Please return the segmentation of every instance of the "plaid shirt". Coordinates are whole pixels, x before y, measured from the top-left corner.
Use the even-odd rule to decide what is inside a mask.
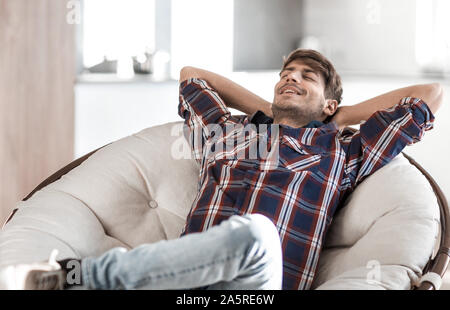
[[[204,80],[192,78],[180,84],[179,105],[179,115],[185,119],[185,133],[200,168],[198,192],[187,219],[183,234],[203,231],[235,214],[260,213],[271,219],[278,229],[283,252],[283,289],[309,289],[313,281],[325,235],[337,208],[362,180],[392,160],[405,146],[419,141],[426,130],[433,128],[434,117],[428,107],[422,100],[414,98],[404,98],[396,105],[391,108],[374,113],[356,132],[347,129],[339,130],[334,122],[298,128],[282,125],[264,130],[252,125],[255,119],[247,116],[232,116],[221,98]],[[254,143],[263,138],[267,140],[269,153],[277,149],[277,156],[256,157],[238,156],[238,152],[247,151]],[[236,134],[245,130],[250,138],[236,141]],[[271,123],[261,112],[256,115],[266,120],[262,123]],[[218,129],[229,130],[217,138]],[[269,147],[277,140],[276,147]]]

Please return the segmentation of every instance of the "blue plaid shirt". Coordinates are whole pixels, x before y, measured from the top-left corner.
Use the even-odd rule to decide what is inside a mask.
[[[278,229],[282,246],[283,258],[283,289],[309,289],[313,281],[325,235],[337,208],[362,180],[388,163],[408,145],[420,141],[425,131],[433,127],[434,117],[425,102],[417,98],[404,98],[396,105],[391,108],[374,113],[356,132],[349,130],[339,130],[334,122],[324,124],[316,121],[305,128],[293,128],[286,125],[260,130],[251,124],[270,124],[271,120],[260,111],[251,118],[232,116],[218,93],[203,80],[193,78],[180,83],[179,114],[185,121],[188,139],[200,168],[198,191],[187,219],[183,234],[203,231],[235,214],[260,213],[271,219]],[[254,142],[265,138],[271,146],[273,141],[278,141],[276,163],[271,156],[253,158],[238,156],[243,151],[247,152]],[[229,127],[238,129],[216,138],[217,128],[225,129]],[[240,140],[235,137],[244,130],[250,135],[248,139]],[[226,149],[226,145],[234,147]]]

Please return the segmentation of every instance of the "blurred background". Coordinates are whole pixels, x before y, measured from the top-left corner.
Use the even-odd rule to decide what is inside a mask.
[[[446,195],[450,198],[450,165],[448,161],[450,150],[450,21],[447,17],[450,7],[449,0],[155,0],[0,0],[0,174],[0,222],[4,221],[17,202],[48,176],[74,159],[108,143],[148,127],[181,120],[177,114],[179,70],[186,65],[199,67],[224,75],[270,101],[283,59],[296,47],[318,49],[334,63],[343,80],[344,92],[343,105],[351,105],[391,90],[413,84],[439,82],[443,85],[446,93],[444,104],[436,116],[435,129],[427,133],[421,143],[408,147],[405,151],[419,162],[438,182]]]

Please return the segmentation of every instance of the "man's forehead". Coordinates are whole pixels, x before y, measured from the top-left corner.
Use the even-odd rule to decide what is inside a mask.
[[[307,64],[303,61],[299,59],[298,59],[290,62],[280,73],[280,74],[285,71],[295,71],[297,70],[307,72],[312,72],[318,75],[319,75],[319,72],[309,65]]]

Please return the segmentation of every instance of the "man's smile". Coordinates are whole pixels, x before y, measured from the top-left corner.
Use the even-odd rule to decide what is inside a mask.
[[[290,95],[288,96],[297,95],[302,95],[306,92],[304,90],[292,84],[287,84],[285,85],[279,89],[279,94],[282,95]]]

